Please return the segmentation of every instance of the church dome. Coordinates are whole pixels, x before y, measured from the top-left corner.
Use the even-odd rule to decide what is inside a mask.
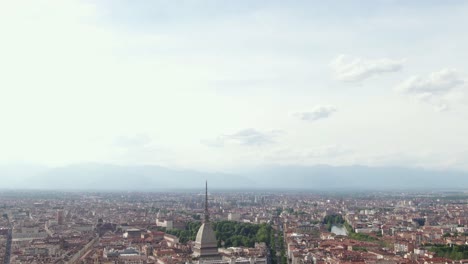
[[[206,222],[208,223],[203,223],[198,231],[196,238],[196,245],[203,245],[203,247],[217,247],[217,242],[215,234],[212,227],[211,222]]]

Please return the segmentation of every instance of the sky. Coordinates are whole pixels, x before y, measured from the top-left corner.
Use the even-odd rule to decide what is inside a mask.
[[[124,165],[149,164],[212,171],[227,171],[258,166],[327,164],[335,166],[352,165],[417,167],[468,171],[468,70],[466,66],[468,59],[468,1],[409,1],[375,0],[369,1],[157,0],[153,1],[89,0],[0,0],[0,164],[26,163],[55,166],[94,162]]]

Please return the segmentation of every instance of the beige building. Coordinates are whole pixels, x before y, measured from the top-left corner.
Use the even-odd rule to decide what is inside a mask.
[[[221,260],[221,257],[218,251],[217,244],[217,240],[211,223],[209,219],[208,198],[207,183],[206,183],[205,206],[205,215],[203,223],[200,228],[197,234],[195,244],[193,251],[193,257],[202,260],[217,260],[217,259]]]

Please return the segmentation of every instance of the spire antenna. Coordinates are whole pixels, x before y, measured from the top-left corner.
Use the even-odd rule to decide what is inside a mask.
[[[222,260],[222,256],[218,253],[216,234],[213,229],[212,223],[210,221],[208,202],[209,201],[208,194],[208,184],[206,180],[205,185],[205,202],[204,215],[203,222],[198,231],[196,237],[195,243],[193,247],[193,253],[192,255],[196,261],[192,263],[197,263],[201,264],[210,262],[211,261],[205,262],[206,259],[213,260],[220,260],[214,262],[218,263]]]
[[[209,222],[209,218],[208,201],[208,189],[207,180],[206,182],[205,199],[205,213],[204,211],[205,217],[205,222]]]

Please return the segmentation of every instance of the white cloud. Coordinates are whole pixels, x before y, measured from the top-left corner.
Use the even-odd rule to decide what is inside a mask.
[[[328,145],[326,146],[322,146],[311,150],[307,153],[307,157],[311,158],[315,158],[332,157],[332,158],[340,156],[348,155],[353,153],[354,152],[350,149],[343,146],[337,145]]]
[[[260,146],[269,145],[275,143],[274,138],[278,136],[282,132],[276,131],[263,132],[251,128],[243,129],[232,134],[222,135],[213,140],[204,140],[200,143],[212,147],[222,147],[226,144],[229,144],[245,146]]]
[[[340,145],[324,145],[322,146],[318,146],[303,148],[279,148],[265,155],[264,158],[267,163],[286,165],[302,165],[325,164],[348,165],[353,164],[353,159],[355,154],[353,149]]]
[[[126,148],[143,147],[148,145],[152,142],[149,136],[144,134],[137,134],[139,135],[127,136],[121,136],[117,138],[114,140],[114,144],[118,147]]]
[[[172,167],[178,167],[174,162],[175,158],[172,150],[160,144],[160,142],[155,142],[151,136],[147,134],[130,134],[123,136],[119,136],[109,141],[110,152],[107,156],[104,162],[119,164],[127,164],[131,165],[138,164],[142,165],[151,164],[155,164]]]
[[[403,94],[409,95],[424,103],[428,103],[434,106],[434,110],[438,112],[447,111],[450,107],[451,101],[456,100],[457,96],[454,90],[464,84],[464,80],[456,69],[443,69],[436,72],[433,72],[426,76],[412,76],[400,83],[395,88],[395,90]]]
[[[411,94],[415,94],[422,97],[429,97],[432,95],[440,95],[445,94],[449,92],[458,86],[463,84],[464,82],[457,70],[451,69],[443,69],[443,70],[429,74],[428,76],[413,76],[404,81],[396,86],[395,90],[405,93]]]
[[[435,106],[435,111],[439,112],[443,112],[449,110],[449,106],[448,105],[444,103],[441,103]]]
[[[404,60],[394,60],[385,58],[381,59],[372,60],[344,55],[338,55],[330,64],[335,76],[338,80],[345,81],[361,81],[380,74],[400,71],[403,67]]]
[[[310,122],[330,117],[333,113],[337,111],[337,108],[333,106],[320,106],[320,105],[315,107],[311,110],[312,111],[295,113],[294,115],[302,120],[306,121],[310,121]]]

